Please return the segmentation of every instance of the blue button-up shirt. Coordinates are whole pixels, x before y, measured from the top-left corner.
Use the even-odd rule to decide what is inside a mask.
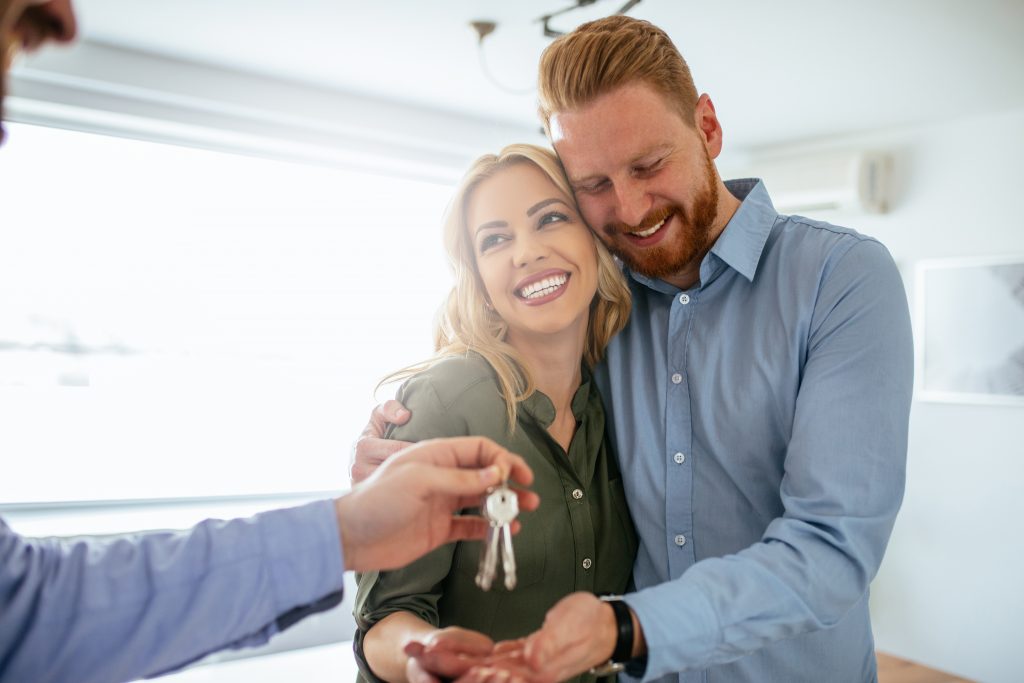
[[[219,649],[260,644],[307,614],[333,606],[341,600],[343,561],[333,502],[322,501],[295,508],[264,513],[248,519],[204,522],[187,532],[164,532],[88,541],[32,540],[18,536],[0,520],[0,683],[40,683],[124,681],[174,670]]]
[[[762,183],[744,179],[726,184],[742,204],[701,264],[699,284],[686,291],[637,274],[628,274],[635,304],[629,326],[611,343],[600,379],[611,415],[629,505],[642,541],[633,573],[637,591],[626,598],[643,627],[649,653],[646,681],[678,671],[680,681],[732,682],[869,681],[876,676],[868,607],[868,585],[879,567],[903,494],[913,367],[911,328],[902,280],[887,250],[874,239],[825,223],[777,214]]]

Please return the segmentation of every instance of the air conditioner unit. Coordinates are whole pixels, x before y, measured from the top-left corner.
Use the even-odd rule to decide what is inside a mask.
[[[815,212],[831,210],[846,212],[882,213],[888,210],[891,160],[885,153],[874,151],[832,151],[788,156],[752,158],[749,164],[748,174],[763,179],[777,210],[784,214],[811,214]]]

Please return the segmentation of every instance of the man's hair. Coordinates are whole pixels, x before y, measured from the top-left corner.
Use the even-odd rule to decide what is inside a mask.
[[[557,39],[542,53],[539,69],[539,114],[548,133],[550,117],[557,112],[577,110],[600,96],[628,83],[643,82],[661,94],[669,105],[675,108],[688,125],[693,126],[698,95],[688,66],[680,53],[666,33],[649,22],[621,15],[616,15],[583,24],[573,31]]]

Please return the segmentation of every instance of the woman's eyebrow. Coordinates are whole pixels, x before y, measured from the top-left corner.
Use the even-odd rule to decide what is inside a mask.
[[[484,223],[478,226],[475,232],[478,233],[484,230],[502,228],[508,227],[508,222],[501,220],[493,220]]]
[[[561,203],[567,205],[565,201],[558,197],[554,197],[540,201],[527,210],[526,215],[528,216],[532,216],[541,209],[553,203]]]

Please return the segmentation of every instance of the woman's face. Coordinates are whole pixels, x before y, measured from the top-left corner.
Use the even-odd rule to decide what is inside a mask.
[[[597,289],[597,255],[594,237],[579,216],[574,203],[535,164],[524,162],[507,167],[476,186],[467,203],[466,223],[477,267],[490,303],[509,327],[508,341],[513,344],[519,337],[565,333],[585,335],[590,306]]]

